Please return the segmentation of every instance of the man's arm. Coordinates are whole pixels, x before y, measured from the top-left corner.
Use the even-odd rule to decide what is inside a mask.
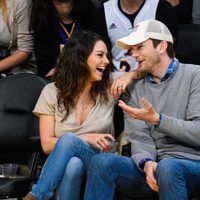
[[[144,160],[148,158],[150,160],[155,161],[157,156],[156,149],[153,139],[150,134],[151,134],[151,126],[147,123],[146,122],[141,120],[135,119],[128,114],[129,113],[124,112],[125,128],[126,138],[131,144],[132,157],[138,167],[141,169],[141,165],[144,164]],[[127,102],[129,106],[134,107],[138,104],[137,99],[139,99],[132,94],[131,97],[128,90],[123,97],[124,101],[126,101]],[[129,86],[130,91],[134,90],[134,84],[130,85],[132,86]]]
[[[154,126],[155,130],[159,132],[166,134],[166,135],[175,139],[178,141],[183,142],[190,145],[198,147],[200,147],[200,136],[199,132],[200,128],[200,86],[199,88],[200,82],[200,70],[197,70],[193,75],[192,80],[190,84],[190,93],[188,101],[188,104],[185,112],[186,114],[186,118],[184,119],[178,119],[176,118],[162,113],[162,119],[160,123],[159,127]],[[124,102],[120,101],[119,106],[120,106],[133,117],[133,118],[142,120],[154,125],[158,125],[159,117],[158,119],[159,114],[155,111],[151,104],[146,100],[142,102],[144,106],[145,107],[141,109],[137,108],[134,108],[134,106],[127,106]]]

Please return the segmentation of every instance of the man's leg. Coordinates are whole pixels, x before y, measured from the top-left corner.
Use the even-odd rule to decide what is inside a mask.
[[[159,189],[159,199],[162,200],[176,199],[181,200],[187,200],[189,195],[189,197],[191,197],[196,195],[200,195],[199,187],[200,185],[200,161],[199,161],[180,159],[167,158],[162,160],[158,163],[158,166],[156,172],[157,181]]]
[[[99,154],[93,157],[88,172],[85,195],[85,200],[112,200],[114,195],[115,189],[123,193],[132,197],[151,197],[156,195],[146,184],[146,180],[145,174],[139,171],[137,167],[134,163],[132,159],[127,157],[121,156],[114,154],[104,153],[106,154]]]

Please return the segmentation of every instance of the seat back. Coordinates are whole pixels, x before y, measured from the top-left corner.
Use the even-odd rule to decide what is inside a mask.
[[[36,146],[34,142],[29,137],[39,135],[39,131],[38,118],[33,115],[32,111],[43,88],[47,83],[44,79],[35,75],[31,74],[23,73],[25,74],[18,74],[9,76],[4,78],[0,80],[0,162],[4,161],[8,162],[9,156],[8,154],[11,153],[11,158],[15,159],[16,154],[21,153],[25,156],[25,152],[31,152],[35,150]]]
[[[43,88],[47,83],[44,79],[35,75],[25,73],[23,74],[11,75],[0,80],[0,163],[15,163],[20,164],[20,168],[16,177],[0,177],[0,198],[15,198],[22,199],[30,190],[32,185],[37,179],[37,169],[38,159],[40,156],[40,151],[41,149],[39,139],[39,127],[38,118],[33,115],[32,111]],[[38,144],[35,139],[33,140],[34,137],[38,137]]]
[[[194,24],[186,24],[184,25],[180,25],[179,28],[179,34],[176,46],[176,56],[179,60],[180,62],[187,63],[196,64],[200,65],[200,25]]]

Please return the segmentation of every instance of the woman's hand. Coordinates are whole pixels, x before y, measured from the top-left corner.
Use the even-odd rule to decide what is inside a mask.
[[[130,72],[125,72],[122,76],[114,80],[111,86],[110,90],[111,94],[114,98],[118,98],[120,94],[121,95],[124,92],[127,86],[134,80],[140,79],[143,75],[139,72],[137,71],[139,70],[135,70]]]
[[[110,134],[106,134],[94,133],[87,133],[89,134],[84,134],[79,136],[81,139],[85,141],[91,145],[95,148],[102,151],[109,151],[109,140],[115,141],[114,137]]]

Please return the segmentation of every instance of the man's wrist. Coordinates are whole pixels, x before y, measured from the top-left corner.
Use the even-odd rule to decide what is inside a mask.
[[[152,161],[152,162],[154,161],[150,158],[145,158],[141,160],[138,165],[139,165],[139,167],[143,170],[146,163],[147,162]]]
[[[162,119],[162,113],[159,113],[159,120],[157,125],[155,126],[159,127],[161,123]]]
[[[155,113],[152,117],[150,121],[148,121],[149,123],[153,125],[158,126],[160,117],[159,114],[160,113]]]

